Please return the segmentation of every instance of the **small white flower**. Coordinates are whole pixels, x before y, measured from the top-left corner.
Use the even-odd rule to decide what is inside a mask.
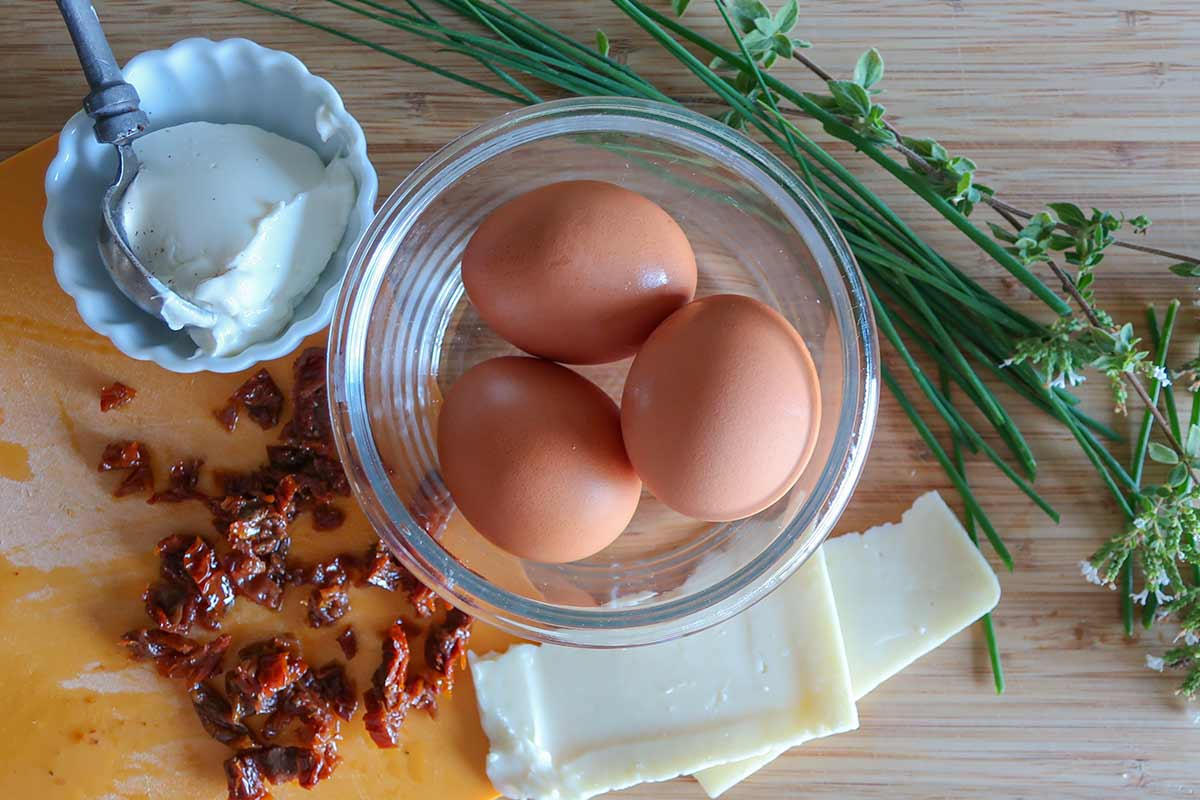
[[[1015,362],[1013,358],[1009,358],[1000,362],[999,367],[1004,368],[1011,367]],[[1200,306],[1200,298],[1195,301]]]
[[[1163,592],[1158,588],[1156,587],[1154,591],[1158,603],[1161,607],[1174,599],[1174,597]]]
[[[1145,657],[1146,666],[1150,669],[1160,672],[1164,671],[1165,665],[1164,660],[1160,657],[1148,654]]]
[[[1187,646],[1194,646],[1200,642],[1200,637],[1195,632],[1188,630],[1184,630],[1175,636],[1174,641],[1179,641],[1181,638]]]
[[[1142,591],[1131,595],[1131,599],[1138,605],[1145,605],[1148,598],[1148,590],[1144,589]]]
[[[1167,387],[1172,385],[1172,382],[1167,371],[1163,366],[1155,365],[1152,371],[1152,377],[1159,382],[1161,386]]]
[[[1138,530],[1144,531],[1149,528],[1150,524],[1146,518],[1138,516],[1133,521],[1133,526]]]
[[[1049,384],[1049,388],[1066,388],[1066,373],[1060,373],[1053,377]]]
[[[1102,580],[1096,567],[1088,561],[1084,560],[1079,563],[1081,573],[1086,580],[1096,585],[1105,585],[1105,582]]]

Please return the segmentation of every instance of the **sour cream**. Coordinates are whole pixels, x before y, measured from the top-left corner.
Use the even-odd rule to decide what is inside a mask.
[[[142,166],[123,200],[124,227],[131,247],[144,264],[179,295],[217,314],[214,327],[187,329],[202,352],[219,356],[237,354],[252,344],[272,338],[286,326],[302,298],[312,289],[344,235],[357,187],[344,157],[334,158],[327,166],[312,148],[250,125],[192,122],[152,132],[133,143]],[[169,306],[163,314],[172,329],[182,327],[170,319]]]

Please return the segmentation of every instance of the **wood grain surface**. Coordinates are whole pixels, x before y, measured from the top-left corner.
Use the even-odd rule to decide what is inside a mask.
[[[1115,595],[1084,583],[1077,566],[1120,521],[1087,464],[1059,427],[1022,408],[1019,419],[1041,463],[1038,487],[1064,514],[1054,527],[987,464],[972,465],[971,478],[1014,554],[1017,569],[1001,576],[1005,596],[995,616],[1010,688],[995,698],[978,631],[961,635],[873,693],[860,704],[861,730],[794,750],[727,796],[731,798],[1178,798],[1200,792],[1198,708],[1173,697],[1177,676],[1154,674],[1143,663],[1172,637],[1169,629],[1122,636]],[[1154,218],[1151,244],[1200,253],[1200,7],[1192,0],[1135,3],[1131,0],[836,1],[802,3],[799,34],[817,44],[812,55],[833,72],[846,73],[861,50],[877,45],[887,58],[886,101],[890,116],[908,132],[931,136],[980,163],[982,179],[1023,207],[1065,199]],[[119,60],[188,36],[244,36],[294,53],[337,86],[365,129],[384,193],[446,140],[507,109],[506,105],[371,52],[225,0],[97,2]],[[47,0],[6,0],[0,43],[0,156],[7,156],[55,132],[77,107],[85,89],[53,3]],[[875,448],[843,528],[849,530],[896,518],[917,494],[930,488],[949,489],[944,476],[889,398],[885,398]],[[589,41],[597,27],[608,32],[615,54],[682,98],[700,94],[675,65],[606,3],[544,0],[519,4]],[[1143,305],[1182,295],[1184,348],[1195,349],[1194,286],[1169,275],[1161,261],[1123,252],[1106,259],[1099,284],[1101,301],[1122,315],[1140,320]],[[851,156],[861,175],[891,200],[922,234],[1006,299],[1035,310],[1022,290],[1003,278],[953,231],[877,171]],[[307,0],[282,3],[407,47],[420,46]],[[626,791],[626,798],[701,798],[694,782],[681,780]],[[695,0],[688,20],[716,38],[720,20],[707,0]],[[0,408],[28,389],[10,382],[0,388]],[[778,73],[808,82],[802,71],[787,64]],[[11,328],[0,356],[21,345]],[[1088,400],[1103,415],[1106,403],[1100,393]]]

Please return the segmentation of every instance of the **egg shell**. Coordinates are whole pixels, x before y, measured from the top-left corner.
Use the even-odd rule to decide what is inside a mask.
[[[768,507],[786,493],[799,477],[812,453],[820,417],[820,396],[815,366],[801,337],[782,315],[755,299],[734,295],[715,295],[689,303],[662,323],[640,350],[626,379],[622,401],[622,428],[628,456],[649,490],[667,506],[680,513],[705,521],[726,521],[748,517]]]
[[[501,205],[486,218],[469,241],[462,256],[462,277],[468,295],[483,320],[503,338],[530,354],[565,363],[594,365],[631,357],[660,322],[694,297],[697,280],[696,260],[684,231],[664,209],[640,194],[611,183],[581,180],[555,183],[535,189]]]
[[[582,559],[602,550],[620,535],[636,511],[642,484],[625,454],[618,407],[599,387],[564,366],[537,359],[507,356],[484,361],[464,373],[448,390],[438,422],[438,448],[442,477],[461,513],[479,533],[513,555],[536,561],[559,563]]]

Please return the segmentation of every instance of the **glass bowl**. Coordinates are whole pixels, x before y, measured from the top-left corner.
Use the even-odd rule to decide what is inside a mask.
[[[356,497],[381,538],[408,569],[450,603],[487,622],[533,640],[590,647],[630,646],[668,640],[720,623],[765,596],[806,561],[839,518],[861,473],[878,409],[878,353],[873,321],[859,271],[827,211],[782,163],[749,139],[705,117],[673,106],[631,99],[583,98],[548,103],[505,114],[450,143],[418,167],[387,200],[356,248],[333,320],[328,367],[334,435]],[[753,296],[780,311],[804,337],[819,372],[822,411],[815,452],[797,484],[778,503],[750,518],[728,523],[700,523],[669,511],[647,492],[626,532],[600,554],[569,564],[545,564],[513,557],[490,544],[457,513],[439,474],[435,435],[441,397],[464,371],[484,359],[518,352],[484,325],[463,293],[459,256],[481,220],[498,205],[537,186],[570,179],[604,180],[635,190],[657,202],[680,223],[692,243],[699,267],[698,297],[724,292]],[[577,369],[619,399],[629,361]]]

